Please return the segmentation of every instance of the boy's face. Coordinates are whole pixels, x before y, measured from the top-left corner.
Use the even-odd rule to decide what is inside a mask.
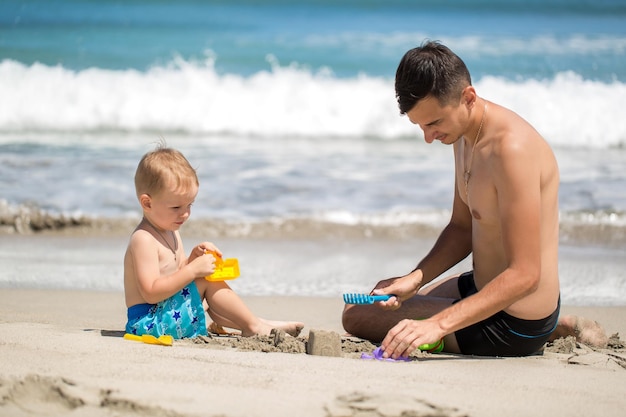
[[[173,187],[168,187],[164,190],[156,195],[150,196],[146,194],[142,195],[141,203],[145,214],[149,219],[152,224],[161,229],[174,231],[179,230],[189,217],[191,210],[191,206],[195,200],[198,191],[198,187],[194,185],[190,189],[182,191],[177,190]]]

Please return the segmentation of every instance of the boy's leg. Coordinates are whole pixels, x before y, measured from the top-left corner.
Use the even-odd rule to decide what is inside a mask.
[[[250,336],[258,334],[263,335],[269,335],[273,328],[277,328],[295,336],[300,333],[304,325],[298,322],[270,321],[257,317],[252,312],[238,295],[223,281],[210,282],[202,278],[196,281],[201,296],[205,298],[209,306],[209,314],[219,325],[236,329],[241,330],[243,336]]]
[[[208,303],[211,318],[215,320],[219,325],[236,329],[241,330],[244,336],[248,336],[259,333],[259,328],[260,321],[249,309],[237,294],[223,281],[210,282],[204,279],[197,280],[198,289],[201,295]]]

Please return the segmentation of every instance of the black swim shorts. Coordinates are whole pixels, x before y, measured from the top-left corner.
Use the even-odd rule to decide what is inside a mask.
[[[551,315],[543,319],[535,320],[525,320],[514,317],[502,311],[482,321],[455,332],[457,342],[462,353],[468,355],[493,356],[525,356],[538,353],[556,327],[560,309],[560,297],[555,311]],[[462,299],[478,292],[476,288],[472,271],[459,275],[458,286]]]

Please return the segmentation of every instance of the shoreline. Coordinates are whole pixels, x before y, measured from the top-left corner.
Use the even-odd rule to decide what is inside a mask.
[[[214,239],[320,239],[326,238],[357,239],[393,239],[404,241],[415,239],[436,239],[447,220],[448,215],[442,211],[435,213],[431,213],[421,220],[403,221],[394,222],[389,219],[376,219],[378,215],[373,215],[371,219],[357,217],[345,223],[317,217],[298,217],[279,219],[272,218],[238,222],[200,217],[191,219],[185,226],[183,235],[201,237],[210,236]],[[32,205],[10,206],[6,201],[0,200],[0,238],[6,236],[40,236],[113,237],[128,236],[140,220],[140,216],[122,217],[105,217],[82,215],[71,215],[50,213]],[[608,249],[622,248],[626,242],[626,212],[598,211],[561,212],[560,231],[560,243],[575,246],[604,247]]]
[[[187,253],[197,243],[204,240],[213,240],[226,256],[239,258],[241,277],[229,284],[241,296],[293,296],[340,297],[342,293],[367,292],[379,280],[409,272],[433,244],[434,239],[425,237],[406,239],[322,236],[315,238],[224,238],[208,239],[197,229],[190,227],[183,232],[183,243]],[[62,235],[49,233],[26,235],[0,236],[0,288],[65,289],[107,291],[122,291],[123,259],[129,235]],[[559,256],[562,302],[566,305],[593,306],[626,306],[626,261],[622,249],[601,247],[565,245],[561,244]],[[471,256],[442,275],[446,276],[471,270]]]

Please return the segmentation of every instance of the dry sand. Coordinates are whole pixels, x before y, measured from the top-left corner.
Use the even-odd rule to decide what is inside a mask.
[[[214,337],[196,341],[175,341],[172,347],[143,344],[121,338],[126,316],[122,293],[116,292],[44,291],[40,290],[0,289],[0,416],[66,415],[71,416],[303,416],[563,416],[623,416],[626,409],[626,350],[615,337],[610,348],[597,350],[562,339],[539,356],[523,358],[480,358],[441,354],[420,354],[410,362],[393,363],[360,359],[361,351],[371,352],[372,345],[344,337],[342,357],[310,356],[303,351],[310,329],[341,333],[340,314],[343,306],[340,299],[295,297],[243,297],[249,306],[262,317],[303,320],[307,325],[300,338],[285,337],[285,341],[277,343],[271,338]],[[600,321],[609,333],[626,334],[626,307],[565,307],[563,312],[581,314]]]

